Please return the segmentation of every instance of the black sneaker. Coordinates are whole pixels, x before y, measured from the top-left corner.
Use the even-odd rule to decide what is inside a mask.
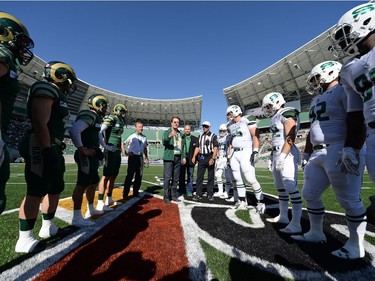
[[[175,197],[174,198],[173,196],[172,201],[177,202],[181,202],[181,200]]]
[[[208,196],[208,200],[211,202],[215,201],[214,200],[213,196]]]
[[[171,201],[167,198],[166,198],[163,200],[166,205],[170,205],[171,203]]]
[[[196,195],[193,197],[193,201],[198,201],[196,202],[202,201],[203,198],[200,196]]]

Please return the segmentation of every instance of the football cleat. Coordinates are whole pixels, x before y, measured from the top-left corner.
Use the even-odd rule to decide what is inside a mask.
[[[264,214],[266,209],[266,205],[264,203],[258,202],[256,207],[255,208],[257,213],[262,214]]]
[[[232,208],[236,210],[246,210],[247,208],[247,203],[244,201],[239,201],[241,200],[237,201],[233,207]]]
[[[85,218],[84,216],[85,219],[90,218],[93,216],[101,215],[104,214],[104,211],[94,210],[87,210],[85,214]]]
[[[297,241],[307,242],[312,243],[320,244],[325,243],[327,242],[326,237],[324,234],[325,233],[312,232],[310,231],[306,233],[301,235],[292,235],[291,238]]]
[[[84,219],[81,215],[81,217],[73,217],[72,223],[70,223],[74,226],[81,227],[86,227],[95,225],[95,222],[88,220]]]
[[[24,231],[20,231],[19,234],[19,238],[17,241],[15,248],[15,252],[20,253],[28,253],[32,252],[40,241],[34,238],[33,233],[33,228],[32,230]]]
[[[53,222],[48,224],[43,223],[38,235],[42,238],[48,238],[56,235],[59,229]]]

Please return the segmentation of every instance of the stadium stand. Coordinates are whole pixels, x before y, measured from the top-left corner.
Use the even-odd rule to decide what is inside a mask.
[[[122,103],[126,105],[128,109],[126,120],[126,128],[133,128],[135,122],[140,121],[144,124],[145,128],[144,132],[151,142],[152,151],[150,156],[156,159],[161,158],[163,152],[160,147],[162,135],[162,128],[165,129],[170,126],[170,118],[175,115],[180,117],[182,127],[187,124],[191,126],[193,131],[199,129],[201,120],[202,100],[202,96],[198,96],[180,99],[160,100],[152,99],[148,99],[125,95],[100,88],[81,80],[77,81],[77,90],[67,98],[71,116],[67,122],[66,141],[67,145],[66,154],[73,154],[74,148],[69,139],[68,129],[72,126],[79,111],[86,108],[86,101],[88,97],[95,93],[99,93],[105,95],[109,100],[110,106],[115,104]],[[35,82],[42,79],[43,70],[46,62],[39,57],[35,56],[31,62],[23,68],[19,76],[20,86],[21,90],[16,99],[14,107],[12,125],[9,138],[12,148],[17,149],[18,142],[22,134],[26,129],[22,127],[23,122],[27,122],[26,109],[28,88]]]

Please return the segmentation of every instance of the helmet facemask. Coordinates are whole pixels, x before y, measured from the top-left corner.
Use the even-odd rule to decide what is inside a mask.
[[[236,105],[232,105],[228,107],[226,113],[227,111],[227,119],[229,119],[231,121],[236,117],[242,114],[242,111],[240,107]]]
[[[323,84],[325,83],[325,79],[321,77],[319,73],[313,73],[315,74],[310,74],[307,80],[307,85],[306,90],[309,94],[313,95],[315,94],[319,94],[323,93],[322,83]]]
[[[26,35],[21,33],[22,34],[17,34],[14,39],[14,40],[10,41],[9,44],[11,50],[14,54],[16,58],[21,65],[25,66],[33,59],[34,55],[32,51],[33,47],[34,49],[34,44],[33,40]]]
[[[366,3],[353,8],[342,16],[339,21],[331,36],[334,42],[333,46],[330,49],[336,57],[351,56],[362,55],[368,51],[361,43],[371,35],[375,29],[375,5],[372,3]]]
[[[225,137],[227,134],[228,133],[226,124],[221,124],[219,128],[219,133],[220,137]]]
[[[347,56],[354,56],[360,53],[358,45],[365,37],[360,37],[359,33],[355,32],[351,32],[352,28],[351,24],[344,24],[334,30],[333,35],[333,39],[337,42],[332,46],[331,50],[335,56],[335,57],[340,58]]]
[[[4,45],[13,53],[15,61],[19,64],[25,66],[33,59],[34,55],[32,51],[34,47],[34,42],[29,36],[29,34],[25,26],[17,19],[11,15],[4,12],[0,12],[0,43]]]
[[[334,61],[326,61],[317,65],[312,69],[310,74],[307,79],[306,84],[307,84],[306,91],[312,95],[316,94],[320,94],[327,90],[331,83],[339,77],[339,73],[342,67],[341,63]]]
[[[277,92],[273,92],[268,94],[263,98],[262,103],[262,110],[265,116],[268,117],[272,117],[285,103],[285,101],[282,95],[283,94],[281,94]]]
[[[99,94],[95,94],[91,96],[90,95],[88,103],[88,107],[96,112],[100,117],[104,117],[106,114],[106,113],[108,106],[108,99],[104,96]]]
[[[53,61],[48,63],[45,67],[44,71],[43,76],[46,80],[58,86],[61,91],[68,95],[74,93],[77,88],[76,82],[77,80],[74,70],[68,65],[62,62],[57,61]]]
[[[124,120],[125,118],[125,114],[127,113],[127,109],[125,105],[121,104],[118,104],[114,106],[113,110],[113,114],[119,117],[119,118]]]

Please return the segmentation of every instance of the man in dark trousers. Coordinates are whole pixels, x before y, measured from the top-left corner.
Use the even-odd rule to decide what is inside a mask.
[[[196,194],[193,198],[194,201],[202,201],[202,186],[205,172],[208,171],[207,192],[208,200],[212,202],[213,201],[214,177],[215,160],[217,156],[218,150],[218,145],[217,136],[210,131],[210,122],[206,121],[202,123],[203,129],[203,134],[200,135],[199,140],[199,146],[195,148],[194,154],[192,159],[192,163],[196,164],[196,158],[198,155],[198,167],[196,185]]]
[[[185,125],[184,130],[184,134],[182,137],[182,152],[180,176],[179,185],[179,194],[186,194],[187,197],[192,197],[193,189],[193,179],[194,169],[195,163],[191,162],[194,154],[195,148],[199,147],[198,137],[191,135],[191,125]],[[185,184],[186,175],[187,173],[187,180]]]

